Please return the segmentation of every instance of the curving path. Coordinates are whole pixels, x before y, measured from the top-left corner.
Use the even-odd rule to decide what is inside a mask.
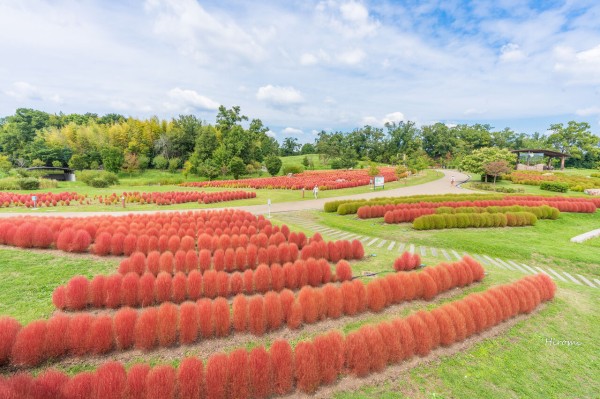
[[[275,203],[271,204],[271,212],[275,213],[308,210],[322,210],[325,203],[333,201],[342,200],[370,199],[380,197],[394,197],[418,195],[428,195],[458,193],[472,193],[474,191],[451,185],[450,180],[453,175],[457,183],[468,179],[468,175],[452,170],[437,170],[445,175],[441,178],[434,181],[418,185],[406,187],[402,187],[385,191],[377,191],[329,198],[299,201]],[[129,212],[117,211],[77,212],[62,212],[40,213],[39,216],[49,216],[80,217],[106,215],[145,214],[150,214],[160,212],[185,212],[195,209],[187,209],[185,210],[163,210],[133,211]],[[268,204],[260,205],[239,206],[233,208],[248,211],[255,214],[268,214]],[[24,215],[32,216],[32,213],[10,212],[12,213],[0,213],[0,218]],[[232,208],[230,205],[217,208],[211,208],[207,210],[216,209]]]

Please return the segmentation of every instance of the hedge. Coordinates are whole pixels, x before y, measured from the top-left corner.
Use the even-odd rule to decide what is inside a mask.
[[[566,193],[569,189],[569,185],[567,183],[555,182],[543,182],[539,185],[541,190]]]
[[[502,227],[511,226],[528,226],[535,225],[537,218],[533,213],[527,212],[508,212],[506,213],[467,213],[427,215],[419,217],[413,221],[413,228],[420,230],[455,228]]]

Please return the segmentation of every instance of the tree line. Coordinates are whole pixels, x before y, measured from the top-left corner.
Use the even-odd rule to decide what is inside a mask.
[[[32,109],[20,108],[12,115],[0,119],[0,166],[4,169],[9,167],[48,166],[68,166],[78,170],[103,168],[115,172],[122,170],[131,172],[148,168],[178,170],[210,178],[230,174],[235,177],[261,170],[263,166],[281,165],[278,156],[316,153],[333,168],[353,168],[361,161],[371,161],[391,164],[402,164],[418,169],[434,164],[449,167],[458,166],[463,158],[482,148],[517,149],[529,148],[552,149],[571,154],[566,166],[592,168],[600,166],[600,138],[592,133],[588,123],[571,121],[566,124],[552,124],[547,135],[518,133],[508,128],[497,130],[486,124],[460,124],[452,127],[442,123],[420,126],[411,121],[387,123],[383,128],[367,126],[347,132],[319,132],[313,143],[300,144],[297,138],[286,137],[281,144],[268,134],[269,130],[260,119],[250,119],[241,113],[240,106],[229,108],[220,106],[214,123],[209,123],[193,115],[181,115],[170,120],[161,120],[156,117],[141,119],[115,114],[52,114]]]

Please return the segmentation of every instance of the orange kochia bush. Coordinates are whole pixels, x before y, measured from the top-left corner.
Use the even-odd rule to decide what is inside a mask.
[[[261,347],[235,350],[229,354],[219,353],[210,356],[205,364],[197,358],[185,358],[177,370],[171,366],[160,365],[152,368],[142,364],[135,365],[128,371],[118,362],[108,362],[93,372],[86,372],[70,377],[58,371],[48,370],[36,377],[22,373],[0,380],[0,392],[7,397],[21,397],[19,392],[40,390],[55,397],[90,397],[92,392],[101,393],[103,398],[140,397],[159,397],[163,399],[188,398],[266,398],[272,395],[285,395],[297,390],[311,394],[321,386],[333,383],[342,375],[347,374],[361,377],[415,356],[425,356],[438,347],[451,345],[494,326],[516,315],[529,313],[542,303],[553,298],[556,287],[553,281],[544,273],[522,279],[510,284],[493,287],[483,292],[470,294],[462,299],[445,304],[431,311],[419,311],[406,317],[364,326],[344,337],[341,333],[334,331],[319,335],[310,341],[301,341],[294,349],[287,341],[280,339],[274,342],[269,352]],[[20,355],[24,358],[34,356],[23,347],[19,347]]]
[[[201,299],[195,303],[187,302],[180,307],[170,302],[163,302],[159,308],[151,307],[137,312],[129,308],[123,309],[113,316],[112,331],[106,327],[110,324],[103,319],[102,324],[97,321],[101,316],[95,316],[85,313],[68,318],[65,336],[67,342],[62,352],[53,353],[52,357],[106,353],[133,345],[144,350],[193,342],[194,335],[204,338],[226,336],[235,331],[247,331],[257,335],[276,330],[285,324],[292,329],[329,318],[339,317],[342,313],[352,315],[368,310],[376,312],[394,304],[417,299],[430,299],[439,293],[455,287],[461,287],[481,280],[484,274],[481,265],[471,258],[465,257],[462,261],[428,267],[419,273],[397,273],[365,283],[361,280],[345,281],[340,285],[327,285],[321,288],[314,288],[304,284],[296,296],[287,288],[278,293],[272,291],[263,296],[254,296],[245,301],[241,299],[242,293],[234,300],[233,315],[225,298]],[[32,323],[16,333],[12,347],[3,350],[13,354],[12,363],[16,366],[33,366],[51,356],[44,349],[44,341],[47,334],[46,321],[41,320]],[[197,320],[191,314],[193,305],[197,310]],[[101,338],[103,345],[95,342]],[[198,330],[194,331],[195,321]]]

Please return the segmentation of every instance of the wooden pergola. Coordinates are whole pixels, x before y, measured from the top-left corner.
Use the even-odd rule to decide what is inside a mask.
[[[512,150],[511,152],[517,154],[516,167],[518,167],[520,161],[520,157],[522,153],[533,154],[541,154],[546,157],[548,157],[547,166],[550,167],[551,160],[554,158],[559,158],[561,161],[561,170],[564,170],[565,164],[565,159],[571,157],[567,154],[555,151],[542,149],[522,149],[520,150]]]

